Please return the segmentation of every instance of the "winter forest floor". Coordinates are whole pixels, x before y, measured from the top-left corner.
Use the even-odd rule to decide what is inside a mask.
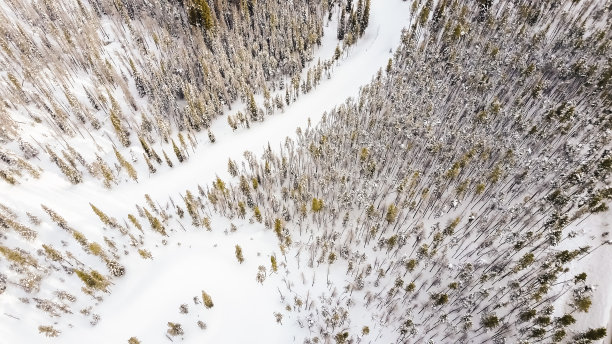
[[[92,210],[91,204],[130,227],[125,220],[147,202],[150,208],[173,214],[178,203],[182,206],[187,189],[196,194],[199,187],[225,188],[216,184],[220,179],[233,184],[240,182],[228,170],[228,160],[235,161],[246,171],[250,156],[272,160],[271,153],[283,155],[291,140],[304,143],[307,136],[314,142],[314,128],[330,125],[327,115],[359,98],[363,87],[377,82],[402,40],[403,29],[410,27],[416,19],[410,15],[412,2],[395,0],[374,0],[370,11],[369,24],[362,37],[345,51],[333,66],[330,78],[324,77],[319,85],[264,121],[251,123],[250,129],[231,130],[226,117],[247,104],[238,100],[211,122],[210,128],[217,140],[211,144],[205,130],[194,135],[198,145],[187,150],[188,159],[171,167],[160,165],[156,173],[151,174],[143,163],[137,165],[138,181],[123,178],[117,186],[107,189],[95,178],[85,178],[81,184],[71,184],[45,157],[36,163],[43,168],[39,179],[29,178],[17,185],[0,182],[0,203],[20,213],[34,209],[38,217],[47,218],[39,205],[48,205],[93,242],[103,242],[103,237],[116,240],[126,274],[114,279],[100,299],[79,293],[80,312],[62,314],[61,321],[45,312],[33,312],[34,305],[22,301],[30,295],[9,284],[6,293],[0,295],[0,344],[27,343],[125,343],[132,336],[144,343],[304,343],[304,338],[317,336],[310,323],[328,321],[328,313],[342,302],[350,309],[353,296],[358,299],[347,324],[333,328],[325,343],[344,343],[336,334],[339,330],[362,334],[351,337],[354,343],[414,343],[415,338],[396,337],[403,323],[381,309],[390,304],[402,311],[407,299],[384,303],[383,287],[375,297],[368,292],[347,291],[353,283],[352,259],[333,264],[338,257],[331,254],[306,267],[307,256],[314,245],[335,235],[336,217],[329,224],[321,225],[321,218],[314,214],[307,220],[292,224],[294,246],[279,246],[282,235],[260,221],[227,214],[225,208],[204,204],[199,212],[210,221],[211,231],[191,224],[190,216],[166,218],[168,237],[155,233],[142,236],[138,249],[150,252],[153,259],[144,259],[113,226],[101,227],[100,220]],[[598,248],[590,254],[570,262],[565,277],[587,272],[593,303],[588,315],[578,318],[574,328],[607,327],[606,344],[612,340],[612,245],[599,245],[611,229],[612,211],[608,210],[571,223],[564,231],[578,234],[571,240],[562,240],[556,250],[576,250],[586,245]],[[452,222],[456,218],[490,206],[487,200],[465,200],[431,219],[431,213],[419,226],[426,229]],[[394,272],[394,260],[405,262],[407,248],[399,258],[397,251],[375,244],[356,240],[357,260],[360,250],[374,259],[374,270],[388,266]],[[306,69],[317,62],[332,59],[338,44],[336,36],[338,15],[325,21],[323,37]],[[35,244],[49,242],[69,252],[81,250],[77,243],[64,243],[55,236],[58,230],[52,222],[42,222]],[[65,289],[80,293],[80,280],[70,274],[45,280],[42,293],[48,297],[44,290]],[[281,192],[280,181],[277,190],[268,184],[270,194],[257,193],[256,202],[274,204]],[[38,325],[52,325],[62,333],[56,338],[47,338],[37,332]],[[367,283],[389,287],[389,300],[398,292],[382,272],[376,281]],[[568,292],[554,301],[563,312],[567,311],[572,295]],[[183,335],[169,337],[167,333],[169,322],[182,324]],[[451,260],[420,267],[426,274],[438,266],[456,266],[459,262]],[[202,290],[211,295],[215,306],[209,309],[202,305]],[[355,227],[364,226],[371,220],[361,220],[362,213],[357,210]],[[267,268],[263,281],[256,281],[256,275],[262,266]],[[244,262],[237,263],[236,244],[242,248]],[[440,334],[435,343],[450,343],[450,337]],[[411,300],[420,305],[432,301],[414,296]],[[89,253],[76,256],[89,262],[96,259]],[[487,343],[488,337],[476,337],[468,342]],[[271,259],[278,260],[278,273],[270,268]],[[472,218],[456,228],[469,228]],[[507,202],[508,207],[521,203],[519,199]],[[376,195],[378,184],[367,186]],[[101,144],[110,143],[100,134]],[[391,200],[381,196],[379,204]],[[260,103],[264,96],[256,95],[255,99]],[[328,137],[319,139],[322,147]],[[524,195],[541,191],[526,190]],[[454,281],[441,281],[444,286]]]

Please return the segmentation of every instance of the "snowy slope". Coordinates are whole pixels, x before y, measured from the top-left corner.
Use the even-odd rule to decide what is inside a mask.
[[[133,254],[122,261],[128,268],[126,276],[118,280],[107,299],[92,310],[102,318],[98,326],[91,327],[83,320],[75,320],[74,329],[65,329],[58,342],[77,342],[85,336],[93,343],[121,342],[134,335],[145,342],[153,342],[165,332],[167,321],[181,322],[182,317],[191,319],[190,325],[185,325],[187,342],[202,342],[244,343],[253,338],[251,331],[257,331],[258,342],[291,343],[292,332],[275,324],[272,314],[279,308],[277,291],[272,288],[263,288],[255,283],[256,265],[269,265],[269,256],[273,250],[275,239],[258,227],[250,227],[226,236],[221,232],[229,225],[220,219],[213,219],[214,234],[177,230],[164,248],[159,241],[145,243],[155,258],[153,262],[145,261]],[[212,130],[217,136],[216,144],[208,144],[204,135],[198,138],[200,143],[187,162],[147,177],[147,170],[139,169],[139,182],[126,182],[110,190],[105,189],[96,181],[88,180],[76,186],[67,182],[63,176],[45,171],[40,178],[17,186],[0,184],[3,202],[16,209],[27,209],[43,217],[39,204],[49,205],[88,237],[101,239],[100,225],[89,205],[89,201],[119,220],[134,212],[134,204],[143,202],[145,193],[163,204],[170,197],[178,199],[178,194],[201,185],[209,185],[217,175],[227,179],[227,159],[231,158],[240,161],[244,150],[250,150],[258,156],[268,143],[274,148],[283,143],[287,135],[293,136],[297,127],[314,126],[326,110],[338,105],[348,97],[356,97],[361,86],[367,83],[387,62],[398,43],[402,28],[409,23],[409,6],[407,2],[385,0],[372,3],[370,24],[363,37],[336,66],[330,80],[324,80],[318,88],[302,96],[282,114],[267,118],[265,122],[254,124],[251,129],[232,133],[223,117],[213,122]],[[18,320],[5,315],[0,325],[0,343],[41,342],[41,336],[34,332],[39,324],[53,321],[41,319]],[[331,58],[336,45],[335,26],[332,22],[326,29],[323,44],[314,60]],[[198,295],[203,288],[210,293],[215,303],[214,309],[206,310],[193,304],[189,297]],[[9,311],[11,316],[26,319],[29,314],[21,312],[18,302],[1,298],[0,307]],[[233,256],[234,244],[241,244],[245,251],[246,264],[238,265]],[[201,319],[209,325],[202,338],[196,334],[195,319]],[[190,315],[178,315],[178,306],[183,303],[189,304]],[[249,330],[237,331],[237,324],[249,323]],[[262,256],[257,257],[255,246]]]

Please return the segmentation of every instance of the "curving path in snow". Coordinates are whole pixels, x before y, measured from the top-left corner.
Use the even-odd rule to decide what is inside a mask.
[[[30,208],[42,203],[50,205],[73,222],[84,216],[89,219],[91,211],[87,202],[94,202],[100,208],[118,217],[132,210],[135,203],[143,201],[144,194],[148,194],[154,199],[165,201],[169,195],[175,196],[179,192],[184,193],[185,189],[194,189],[198,184],[207,185],[217,176],[226,176],[228,157],[241,162],[243,151],[248,150],[259,156],[268,142],[274,149],[283,143],[286,137],[294,137],[297,127],[306,128],[310,120],[312,126],[317,124],[324,112],[343,103],[348,97],[356,97],[361,86],[368,84],[380,68],[384,69],[392,53],[399,44],[402,29],[409,23],[409,6],[407,2],[396,0],[372,1],[370,25],[358,43],[350,48],[348,55],[342,56],[330,79],[322,81],[320,85],[309,93],[302,95],[283,112],[267,117],[264,122],[252,124],[251,129],[240,129],[233,134],[224,117],[216,118],[211,128],[217,139],[215,144],[209,144],[204,132],[197,139],[201,142],[186,163],[177,164],[173,169],[161,166],[156,174],[148,176],[148,172],[139,167],[139,182],[125,182],[110,190],[104,189],[99,181],[86,180],[82,184],[72,185],[61,175],[45,172],[41,178],[16,186],[10,186],[5,183],[0,183],[0,190],[5,202],[17,208]],[[332,56],[337,43],[335,36],[336,24],[332,23],[326,27],[322,45],[317,54],[322,60]],[[138,147],[133,147],[134,151],[140,151]]]
[[[136,336],[145,343],[159,342],[165,332],[167,320],[184,324],[187,334],[183,343],[209,342],[214,343],[289,343],[294,341],[292,330],[274,323],[272,312],[282,309],[278,293],[272,285],[262,287],[254,282],[258,264],[269,266],[269,256],[275,248],[276,239],[261,226],[253,226],[228,236],[220,232],[230,225],[216,218],[216,234],[179,231],[170,238],[167,246],[154,249],[155,260],[151,263],[133,255],[121,259],[128,268],[126,276],[117,280],[112,293],[91,312],[101,315],[101,322],[92,328],[83,317],[72,329],[63,333],[56,342],[66,343],[81,342],[86,337],[88,343],[125,343],[129,337]],[[370,82],[380,68],[384,68],[400,40],[402,28],[409,25],[409,2],[398,0],[375,0],[371,4],[370,24],[364,35],[335,66],[330,80],[322,80],[320,85],[285,109],[284,113],[268,117],[264,121],[233,133],[224,118],[215,119],[212,129],[217,138],[216,144],[209,144],[204,132],[198,138],[200,143],[187,162],[171,168],[161,166],[156,174],[149,176],[147,171],[139,168],[139,182],[124,182],[111,190],[104,189],[99,181],[88,179],[76,186],[67,182],[63,176],[50,172],[43,173],[40,179],[16,186],[0,183],[1,202],[17,209],[27,209],[43,216],[39,204],[48,205],[68,220],[70,224],[93,239],[101,239],[100,224],[89,206],[89,201],[108,214],[122,220],[129,213],[135,213],[134,204],[143,204],[145,193],[164,205],[170,195],[176,202],[186,189],[194,190],[199,185],[209,185],[217,175],[227,180],[228,157],[241,162],[243,152],[248,149],[259,157],[268,143],[274,149],[284,142],[286,137],[294,137],[296,128],[316,125],[325,111],[341,104],[349,97],[356,97],[361,86]],[[35,324],[51,324],[52,320],[41,318],[19,321],[0,314],[0,343],[42,342],[43,337],[35,333]],[[333,20],[325,29],[325,37],[314,61],[332,57],[336,44],[336,24]],[[199,294],[203,288],[209,292],[216,304],[212,311],[196,307],[190,298]],[[23,318],[31,315],[20,311],[19,301],[0,299],[0,309]],[[246,264],[237,266],[232,249],[239,242],[245,249]],[[200,318],[209,325],[200,335],[192,336],[195,321]],[[192,311],[187,315],[178,315],[178,305],[187,303]],[[40,236],[53,235],[51,229]]]

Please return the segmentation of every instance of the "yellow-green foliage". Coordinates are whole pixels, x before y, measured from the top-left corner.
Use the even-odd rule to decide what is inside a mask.
[[[95,255],[101,257],[105,257],[106,255],[103,249],[98,243],[93,242],[88,245],[88,247],[90,252]]]
[[[128,147],[130,144],[129,137],[127,132],[123,130],[121,123],[121,121],[114,108],[110,112],[110,116],[111,122],[120,141],[123,146]]]
[[[121,166],[125,168],[127,173],[133,180],[137,181],[138,179],[137,173],[133,165],[126,160],[114,146],[113,148],[115,155]]]
[[[573,304],[576,309],[582,312],[583,312],[587,313],[589,310],[592,304],[592,302],[589,296],[578,296],[580,297],[576,297]]]
[[[493,184],[498,182],[502,175],[502,171],[499,165],[499,164],[495,166],[489,177],[489,179]]]
[[[74,239],[81,245],[85,248],[89,247],[88,246],[88,242],[84,234],[76,230],[73,230],[72,234]]]
[[[182,335],[184,334],[184,330],[182,328],[181,324],[177,323],[169,322],[167,324],[169,328],[168,327],[167,333],[173,336],[177,336]]]
[[[210,295],[204,291],[202,291],[202,297],[204,305],[207,309],[213,308],[214,304]]]
[[[108,165],[104,161],[101,157],[97,156],[96,166],[101,174],[103,178],[103,182],[104,186],[105,187],[109,189],[111,188],[111,183],[115,181],[115,177],[112,172],[112,171]]]
[[[369,151],[368,148],[365,147],[361,149],[360,154],[360,160],[363,162],[365,162],[367,159],[369,155]]]
[[[535,257],[533,253],[526,253],[519,261],[517,265],[514,267],[513,272],[517,272],[526,268],[533,263],[535,259],[534,260]]]
[[[172,162],[168,156],[167,156],[166,152],[162,149],[162,152],[166,162],[168,166],[172,168],[173,166]]]
[[[96,207],[91,203],[90,204],[89,202],[90,206],[94,212],[105,225],[113,226],[111,225],[113,225],[109,217],[103,212]]]
[[[42,326],[42,325],[38,327],[39,333],[43,334],[48,337],[56,337],[62,332],[60,331],[55,329],[51,326]]]
[[[238,245],[236,245],[235,248],[235,254],[238,261],[241,265],[244,261],[244,257],[243,256],[241,247]]]
[[[159,220],[155,216],[151,215],[147,209],[144,210],[144,211],[152,229],[161,234],[164,236],[167,236],[167,234],[164,227]]]
[[[190,7],[188,11],[188,16],[190,24],[192,25],[201,27],[207,31],[209,31],[214,28],[215,23],[213,14],[206,0],[193,0]]]
[[[475,191],[477,195],[478,193],[478,195],[482,193],[485,189],[485,187],[486,187],[484,183],[480,183],[476,186],[476,190]]]
[[[204,217],[202,221],[204,226],[208,231],[212,231],[210,220],[208,217]]]
[[[458,217],[449,223],[449,224],[444,230],[444,234],[447,235],[451,235],[453,234],[455,229],[458,225],[460,222],[461,217]]]
[[[313,198],[311,208],[313,212],[318,212],[323,208],[324,204],[322,199]]]
[[[128,218],[136,228],[142,232],[143,232],[141,224],[139,222],[134,215],[130,214],[129,213]]]
[[[59,252],[49,245],[47,245],[43,244],[42,246],[45,252],[46,256],[50,259],[54,261],[58,261],[63,260],[63,256]]]
[[[76,269],[74,271],[87,287],[90,288],[99,290],[103,291],[107,291],[107,288],[110,283],[106,278],[96,271],[92,270],[88,273],[82,270]]]
[[[18,184],[17,183],[17,181],[8,171],[0,170],[0,177],[8,183],[12,185]]]
[[[14,230],[22,237],[27,240],[34,240],[37,236],[37,232],[11,219],[0,214],[0,229],[4,226],[8,226]]]
[[[276,257],[273,254],[270,259],[271,261],[271,267],[273,272],[277,272],[278,268]]]
[[[398,212],[398,211],[397,207],[393,204],[389,205],[389,206],[387,210],[386,219],[388,223],[393,223],[396,219]]]
[[[67,223],[65,219],[55,212],[49,208],[44,205],[41,205],[41,206],[54,222],[61,228],[69,232],[73,231],[72,230]]]
[[[282,223],[281,219],[277,218],[276,220],[275,218],[274,230],[278,238],[281,239],[282,237]]]
[[[218,176],[213,184],[213,187],[217,190],[219,190],[222,194],[226,194],[227,192],[227,188],[226,190],[225,184]]]
[[[83,181],[81,173],[73,166],[63,160],[59,157],[47,146],[47,151],[50,156],[52,161],[56,164],[68,179],[71,183],[76,184],[80,183]]]
[[[254,211],[254,215],[256,220],[261,223],[262,221],[262,216],[260,210],[258,206],[255,206]]]
[[[30,265],[34,267],[38,267],[37,261],[30,255],[26,252],[23,252],[16,249],[11,249],[4,246],[0,246],[0,252],[5,258],[22,266],[25,265]]]
[[[145,249],[138,249],[138,251],[140,255],[143,259],[151,259],[153,258],[151,252]]]
[[[193,196],[189,190],[186,190],[186,195],[184,199],[186,206],[188,212],[192,218],[193,222],[193,225],[198,226],[200,225],[200,221],[196,206],[196,203],[193,197]]]
[[[238,206],[239,216],[243,219],[246,214],[246,207],[244,202],[240,201],[239,203],[238,201]]]
[[[179,162],[182,163],[185,159],[181,151],[177,145],[176,144],[174,140],[172,138],[171,143],[172,141],[173,150]]]

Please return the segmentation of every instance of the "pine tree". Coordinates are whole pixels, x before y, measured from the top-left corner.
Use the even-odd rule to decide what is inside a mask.
[[[323,200],[321,199],[313,198],[311,208],[313,212],[319,212],[323,207]]]
[[[129,147],[130,143],[129,136],[129,132],[123,129],[120,118],[115,110],[116,109],[111,109],[110,114],[110,116],[111,122],[119,140],[123,146],[128,147]]]
[[[199,26],[207,31],[211,31],[214,26],[214,18],[212,14],[211,10],[206,0],[193,0],[193,3],[190,8],[188,12],[189,17],[189,21],[191,25]]]
[[[187,190],[186,193],[185,199],[184,199],[186,206],[188,212],[192,218],[192,224],[195,226],[199,226],[201,225],[199,216],[197,210],[196,204],[193,196],[189,190]]]
[[[169,328],[168,327],[167,333],[172,336],[179,336],[184,335],[184,330],[182,329],[182,325],[178,323],[168,322],[167,324]]]
[[[168,166],[172,168],[173,166],[173,164],[169,157],[168,157],[166,153],[162,148],[162,152],[166,162]]]
[[[105,188],[110,189],[111,187],[111,183],[115,183],[115,177],[111,169],[106,163],[100,156],[96,155],[96,161],[95,166],[98,170],[98,171],[102,176],[103,180],[103,184]]]
[[[171,141],[173,148],[173,150],[179,162],[180,163],[182,163],[184,161],[184,157],[181,151],[178,147],[173,139]]]
[[[345,20],[346,12],[344,8],[342,8],[342,10],[339,22],[338,24],[337,37],[338,40],[343,40],[345,36],[345,25],[346,27]]]
[[[6,171],[2,170],[0,170],[0,178],[4,179],[6,182],[12,185],[13,185],[17,184],[17,180],[10,174]]]
[[[258,110],[257,105],[255,101],[253,93],[249,93],[249,97],[248,110],[251,117],[252,121],[256,122],[258,119]]]
[[[273,254],[270,258],[271,262],[271,268],[273,272],[277,272],[278,268],[276,257]]]
[[[38,327],[38,329],[39,333],[43,334],[48,337],[56,337],[60,335],[61,331],[60,331],[56,329],[51,326],[42,326],[42,325]]]
[[[50,259],[53,261],[59,261],[63,260],[63,257],[60,252],[59,252],[52,247],[53,246],[43,244],[42,246],[45,252],[45,255]]]
[[[397,217],[398,211],[397,207],[393,204],[391,204],[388,208],[387,210],[386,219],[389,224],[393,223]]]
[[[127,161],[119,152],[114,146],[113,149],[116,157],[120,164],[122,166],[125,168],[128,174],[134,181],[138,181],[137,173],[135,169],[132,164]]]
[[[242,249],[239,245],[235,245],[235,254],[238,261],[241,265],[244,261],[244,257],[243,256]]]
[[[138,135],[139,141],[145,153],[149,158],[152,158],[152,155],[151,150],[149,146],[145,140],[142,136]]]
[[[202,291],[202,298],[204,306],[208,309],[212,308],[214,305],[214,304],[210,295],[203,290]]]
[[[54,151],[47,147],[47,151],[50,156],[52,161],[59,167],[62,172],[68,179],[72,184],[78,184],[83,181],[81,172],[74,167],[67,163],[62,159],[56,155]]]
[[[370,7],[370,0],[365,0],[365,5],[361,19],[361,22],[360,29],[361,27],[360,36],[362,36],[369,23]]]
[[[157,172],[156,168],[155,168],[148,157],[143,153],[143,156],[147,165],[148,169],[151,174],[153,174]]]
[[[274,229],[274,230],[279,240],[282,239],[282,223],[281,219],[277,218],[276,220],[275,218]]]
[[[97,289],[106,292],[107,288],[110,283],[107,279],[96,271],[92,269],[89,273],[78,269],[73,270],[77,275],[83,282],[88,288]]]
[[[488,329],[492,329],[498,326],[499,325],[499,321],[498,317],[494,314],[483,317],[481,320],[481,323],[484,327]]]
[[[130,214],[128,214],[128,218],[133,225],[140,231],[143,232],[142,226],[141,225],[134,215]]]
[[[240,201],[239,203],[238,201],[238,208],[239,216],[240,218],[244,218],[246,215],[246,207],[244,202]]]
[[[231,158],[229,159],[228,160],[228,171],[232,177],[236,177],[238,174],[237,164]]]
[[[106,214],[96,207],[91,203],[89,203],[90,206],[94,212],[104,224],[109,226],[113,227],[116,225]]]
[[[340,46],[338,44],[335,49],[334,56],[333,58],[335,62],[336,61],[340,58],[341,54]]]
[[[592,329],[592,328],[576,336],[575,339],[580,340],[594,341],[597,340],[605,338],[606,334],[606,328],[602,327],[603,328]]]
[[[149,222],[152,229],[164,236],[168,236],[164,227],[159,220],[154,216],[146,209],[144,209],[145,216],[146,216]]]
[[[262,221],[262,216],[260,210],[258,206],[255,206],[254,211],[254,215],[256,220],[261,223]]]

